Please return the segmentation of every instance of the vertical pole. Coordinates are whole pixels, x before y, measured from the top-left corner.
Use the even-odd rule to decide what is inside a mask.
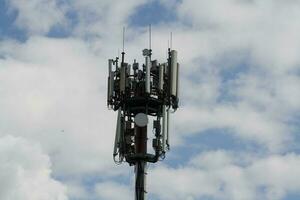
[[[135,166],[136,174],[136,180],[135,184],[136,194],[136,200],[145,200],[146,186],[146,179],[145,181],[146,175],[146,167],[147,163],[145,161],[141,160],[140,160],[138,161],[137,161]],[[146,155],[147,151],[147,126],[143,127],[138,127],[140,126],[135,125],[135,137],[136,141],[135,144],[136,154],[145,155]]]
[[[122,53],[122,62],[121,66],[125,65],[124,64],[124,59],[125,51],[124,53],[125,39],[125,27],[123,27],[123,41],[122,46],[123,44],[123,49],[121,55]]]
[[[172,31],[170,34],[170,48],[172,51]]]
[[[123,36],[122,45],[123,49],[122,49],[124,53],[125,40],[125,27],[123,27]]]
[[[151,50],[151,24],[149,24],[149,50]]]

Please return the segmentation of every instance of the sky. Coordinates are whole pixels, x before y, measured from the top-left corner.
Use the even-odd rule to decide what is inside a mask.
[[[165,62],[169,36],[173,32],[172,48],[178,50],[178,60],[181,64],[180,75],[180,109],[171,116],[171,149],[164,161],[149,165],[147,180],[148,199],[159,200],[293,200],[300,199],[300,39],[300,0],[198,0],[84,0],[0,0],[0,200],[134,200],[134,170],[126,164],[114,165],[112,154],[117,114],[106,108],[107,81],[107,60],[116,57],[122,46],[122,28],[126,27],[125,47],[126,61],[132,62],[135,57],[139,62],[143,61],[142,50],[148,47],[148,25],[152,23],[152,41],[153,57]]]

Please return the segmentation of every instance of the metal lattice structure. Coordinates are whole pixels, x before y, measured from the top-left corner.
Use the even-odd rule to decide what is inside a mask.
[[[135,166],[136,178],[136,200],[145,200],[145,178],[147,162],[153,163],[165,158],[165,152],[170,149],[169,138],[169,113],[177,111],[178,105],[179,65],[177,61],[177,51],[168,47],[168,57],[165,63],[160,63],[156,60],[152,60],[151,44],[149,49],[144,49],[142,52],[145,59],[145,63],[141,65],[135,61],[131,65],[125,62],[125,53],[123,48],[121,61],[117,58],[108,60],[108,89],[107,104],[109,108],[118,112],[117,124],[113,156],[115,163],[121,163],[125,161],[131,166]],[[153,136],[152,145],[154,153],[147,153],[147,128],[149,117],[153,118]]]

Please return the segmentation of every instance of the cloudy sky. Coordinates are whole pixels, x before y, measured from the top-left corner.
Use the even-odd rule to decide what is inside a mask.
[[[153,34],[153,56],[161,61],[165,60],[169,34],[173,31],[173,48],[178,50],[181,67],[181,108],[172,116],[171,149],[164,161],[149,166],[147,181],[148,198],[155,200],[300,200],[300,16],[300,1],[296,0],[88,0],[0,0],[0,200],[133,200],[133,169],[127,165],[115,166],[112,158],[116,113],[106,110],[107,59],[116,57],[122,45],[122,27],[126,26],[126,60],[131,63],[135,57],[142,62],[142,49],[148,46],[147,26],[151,23]]]

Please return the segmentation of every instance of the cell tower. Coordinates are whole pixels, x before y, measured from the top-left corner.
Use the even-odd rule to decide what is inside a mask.
[[[123,47],[121,63],[118,57],[108,60],[108,93],[107,102],[108,108],[118,112],[115,140],[113,154],[114,161],[119,164],[125,161],[131,166],[135,166],[135,172],[136,176],[135,183],[135,200],[144,200],[146,191],[145,189],[146,185],[145,180],[147,162],[154,163],[165,158],[166,151],[170,149],[169,138],[169,113],[177,110],[179,101],[178,97],[179,69],[179,65],[177,61],[177,50],[172,50],[172,46],[168,48],[168,57],[166,62],[158,63],[157,60],[152,60],[151,39],[151,26],[149,26],[149,49],[144,49],[142,53],[145,59],[145,63],[140,66],[135,59],[132,65],[125,62],[124,41],[124,37],[125,29],[123,29]],[[154,150],[152,154],[147,151],[147,143],[148,138],[147,134],[149,118],[153,118],[153,134],[152,146]]]

